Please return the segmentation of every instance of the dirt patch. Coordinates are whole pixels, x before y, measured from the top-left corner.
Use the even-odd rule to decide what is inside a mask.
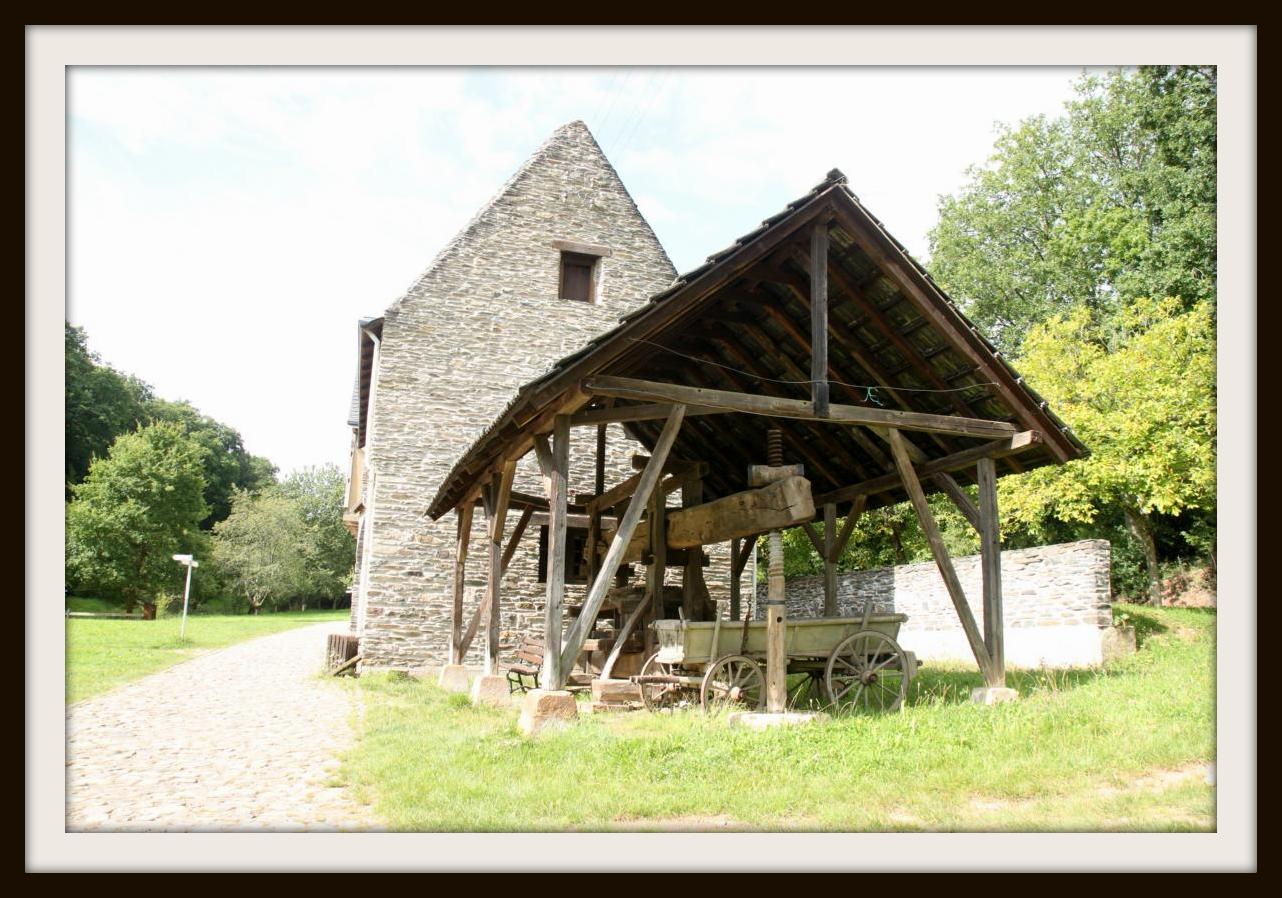
[[[638,818],[617,820],[612,822],[610,829],[620,831],[702,832],[735,831],[750,831],[755,828],[747,823],[725,815],[706,816],[698,815],[685,815],[669,818]]]

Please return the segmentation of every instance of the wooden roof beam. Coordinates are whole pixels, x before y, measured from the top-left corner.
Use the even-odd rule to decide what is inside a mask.
[[[983,439],[1008,438],[1018,432],[1010,423],[979,419],[833,404],[828,418],[817,418],[811,402],[745,393],[740,393],[610,376],[590,376],[581,381],[583,391],[595,395],[631,399],[654,400],[712,406],[735,412],[835,424],[889,427]]]

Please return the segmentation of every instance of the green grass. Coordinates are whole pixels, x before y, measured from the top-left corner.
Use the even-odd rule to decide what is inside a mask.
[[[168,615],[153,621],[118,619],[66,619],[66,701],[70,703],[98,694],[208,651],[249,639],[309,624],[346,619],[350,612],[346,609],[263,614],[259,616],[199,614],[189,615],[184,640],[179,639],[180,615]],[[77,611],[118,611],[118,607],[96,606],[96,599],[68,601],[68,607]]]
[[[373,676],[348,684],[365,697],[361,740],[345,759],[341,774],[393,829],[415,831],[506,831],[717,828],[859,831],[882,830],[1214,830],[1214,788],[1205,782],[1205,764],[1214,759],[1214,613],[1203,610],[1126,607],[1140,641],[1140,652],[1101,671],[1013,672],[1021,701],[989,708],[968,702],[979,675],[927,666],[917,680],[904,713],[876,718],[840,718],[816,725],[755,733],[733,730],[699,715],[585,714],[573,728],[527,740],[516,729],[516,711],[472,707],[465,696],[446,694],[431,684]]]

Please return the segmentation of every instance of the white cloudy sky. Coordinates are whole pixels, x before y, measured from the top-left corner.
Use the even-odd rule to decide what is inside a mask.
[[[688,269],[806,191],[834,166],[845,171],[856,193],[914,253],[924,260],[938,197],[961,186],[966,166],[987,158],[996,123],[1060,111],[1080,70],[1059,68],[957,69],[190,69],[78,68],[69,76],[69,320],[88,329],[90,344],[108,363],[141,376],[166,398],[182,398],[242,431],[249,451],[269,456],[283,471],[328,461],[345,466],[349,439],[345,421],[355,364],[355,320],[378,314],[407,288],[434,255],[556,126],[576,118],[586,120],[680,270]]]

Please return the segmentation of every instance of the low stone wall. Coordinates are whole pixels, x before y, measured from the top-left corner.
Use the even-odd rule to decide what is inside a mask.
[[[1112,624],[1110,581],[1110,544],[1105,539],[1084,541],[1002,552],[1002,573],[1007,665],[1022,667],[1094,666],[1108,659],[1118,648]],[[838,614],[851,617],[862,613],[865,601],[873,601],[875,611],[907,614],[908,622],[901,628],[899,643],[923,660],[974,661],[957,615],[934,562],[837,574]],[[789,616],[800,618],[822,617],[823,587],[821,575],[789,578],[786,596]],[[978,555],[954,558],[954,565],[978,625],[983,628],[981,577]],[[757,615],[765,598],[766,583],[757,583]]]

